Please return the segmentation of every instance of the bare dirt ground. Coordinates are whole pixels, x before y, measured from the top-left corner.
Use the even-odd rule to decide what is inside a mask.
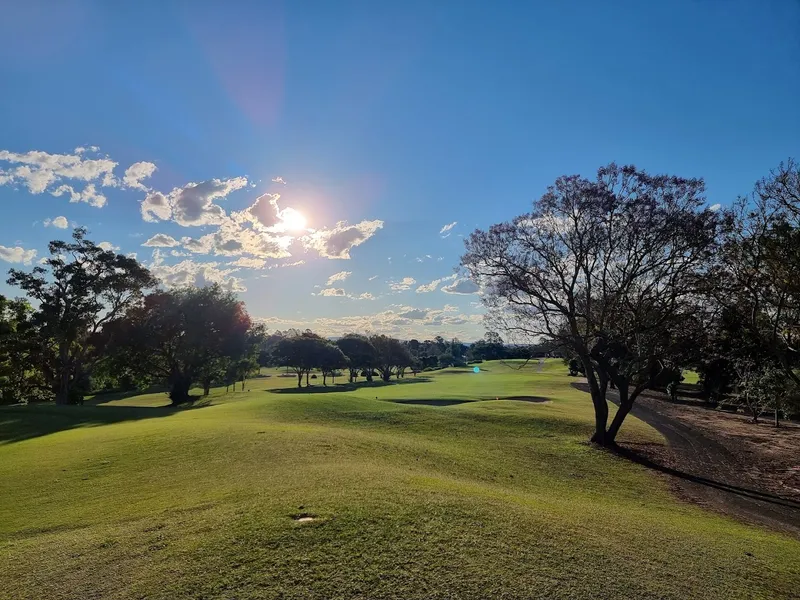
[[[671,403],[663,394],[650,392],[636,400],[632,413],[658,430],[667,440],[668,446],[656,444],[622,444],[621,454],[667,476],[675,493],[682,498],[745,521],[760,524],[800,538],[800,424],[783,422],[778,429],[768,422],[754,424],[747,416],[710,409],[693,402]],[[587,384],[580,382],[572,385],[588,393]],[[616,403],[617,395],[610,390],[609,399]]]

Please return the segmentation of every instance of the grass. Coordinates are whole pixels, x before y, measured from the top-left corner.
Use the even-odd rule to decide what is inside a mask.
[[[638,466],[586,445],[592,417],[589,399],[572,388],[560,361],[552,361],[540,373],[537,365],[484,364],[480,374],[452,368],[390,386],[321,388],[296,392],[296,380],[274,376],[250,380],[246,392],[216,389],[201,407],[168,409],[165,394],[99,398],[83,407],[32,406],[0,408],[0,598],[182,598],[227,599],[274,598],[788,598],[800,586],[800,541],[726,519],[673,499],[664,480]],[[659,442],[658,434],[632,417],[623,428],[626,440]],[[543,395],[551,401],[539,403],[494,398]],[[298,523],[297,515],[314,515],[314,521]],[[410,404],[413,399],[446,405]]]

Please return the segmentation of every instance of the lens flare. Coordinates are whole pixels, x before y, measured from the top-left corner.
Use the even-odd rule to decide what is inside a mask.
[[[280,218],[285,229],[289,231],[296,231],[305,230],[307,223],[307,221],[303,214],[292,208],[285,208],[280,213]]]

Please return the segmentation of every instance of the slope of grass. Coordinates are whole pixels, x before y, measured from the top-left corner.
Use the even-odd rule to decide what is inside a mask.
[[[246,392],[217,389],[199,408],[169,409],[164,394],[95,399],[98,404],[79,407],[36,406],[0,408],[0,598],[716,598],[787,598],[800,589],[800,542],[677,503],[662,480],[637,466],[585,445],[593,418],[587,397],[571,388],[562,366],[553,360],[540,373],[538,365],[487,363],[480,374],[454,368],[392,385],[316,387],[298,392],[295,379],[272,376],[249,381]],[[632,418],[622,429],[628,440],[659,441],[658,433]],[[548,397],[545,403],[499,399],[520,396]],[[298,515],[313,515],[313,521],[296,522]],[[447,405],[411,404],[423,400]]]

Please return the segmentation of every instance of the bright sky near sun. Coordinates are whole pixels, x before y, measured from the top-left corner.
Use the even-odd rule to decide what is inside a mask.
[[[467,233],[523,213],[559,174],[589,175],[610,161],[707,180],[709,204],[727,204],[788,156],[800,157],[800,2],[793,0],[720,0],[519,2],[189,1],[96,2],[59,1],[2,2],[0,22],[0,165],[0,267],[36,265],[51,239],[67,237],[75,224],[88,227],[91,239],[137,256],[169,285],[219,283],[241,295],[253,316],[267,320],[269,328],[307,327],[332,336],[353,330],[383,332],[405,337],[457,336],[467,341],[483,336],[479,289],[454,271]],[[2,282],[0,293],[16,294]]]

